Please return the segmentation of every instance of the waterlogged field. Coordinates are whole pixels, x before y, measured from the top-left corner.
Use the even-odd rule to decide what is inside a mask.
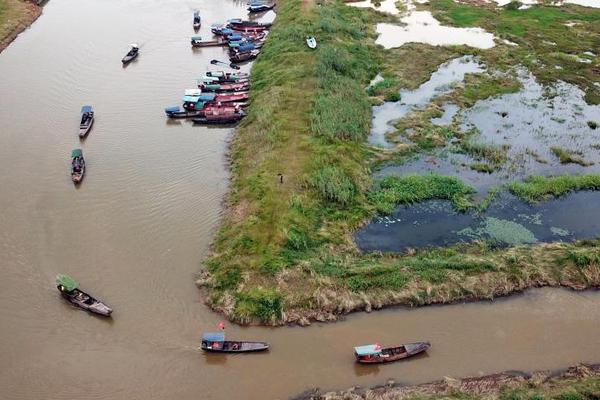
[[[596,224],[588,224],[586,219],[572,218],[579,212],[591,219],[595,218],[597,206],[574,210],[568,199],[535,206],[523,204],[521,200],[495,201],[494,197],[508,184],[535,175],[542,176],[594,174],[600,172],[600,130],[598,125],[600,106],[586,103],[584,91],[575,85],[560,80],[543,84],[521,64],[507,69],[498,67],[493,60],[480,53],[481,57],[463,56],[444,63],[415,91],[400,90],[400,100],[375,106],[370,142],[387,149],[396,147],[409,156],[390,162],[376,173],[376,179],[411,174],[432,173],[455,177],[472,187],[473,197],[483,202],[471,207],[471,214],[465,214],[463,209],[458,212],[449,204],[436,201],[384,211],[391,215],[380,217],[356,235],[359,247],[366,251],[402,251],[415,247],[447,245],[475,240],[483,240],[504,246],[549,241],[596,237],[600,232]],[[538,207],[551,208],[558,220],[569,221],[569,226],[545,226],[544,232],[522,224],[522,215],[538,215]],[[596,53],[587,51],[575,62],[593,64]],[[520,46],[505,39],[507,48]],[[497,217],[500,207],[502,219]],[[498,229],[506,232],[498,236]],[[556,71],[563,68],[556,64]]]
[[[238,132],[232,150],[233,182],[229,210],[199,285],[208,289],[210,305],[237,321],[276,324],[331,319],[342,313],[394,304],[426,304],[503,295],[532,286],[561,285],[580,289],[600,285],[600,250],[598,246],[597,203],[600,186],[600,58],[600,10],[576,5],[531,5],[435,0],[428,2],[362,2],[349,6],[341,1],[302,2],[283,0],[271,37],[253,70],[255,93],[249,116]],[[316,36],[320,46],[313,52],[302,44],[306,35]]]

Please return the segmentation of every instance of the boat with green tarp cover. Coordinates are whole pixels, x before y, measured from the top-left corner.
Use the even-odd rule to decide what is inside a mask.
[[[113,310],[103,302],[80,290],[77,281],[67,275],[61,274],[56,276],[56,285],[62,296],[64,298],[72,304],[85,310],[104,316],[110,316]]]
[[[85,162],[82,151],[81,149],[72,150],[71,157],[71,175],[72,181],[76,184],[80,183],[84,177],[85,171]]]

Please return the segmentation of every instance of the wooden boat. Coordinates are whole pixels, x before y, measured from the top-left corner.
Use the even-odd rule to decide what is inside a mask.
[[[76,184],[80,183],[84,177],[85,171],[85,161],[83,157],[82,150],[80,149],[76,149],[72,151],[71,156],[72,161],[71,162],[71,175],[72,181]]]
[[[231,26],[231,29],[238,31],[249,33],[249,32],[258,33],[266,31],[268,28],[260,26],[252,26],[238,25],[235,25]]]
[[[314,49],[317,47],[317,43],[315,38],[313,37],[307,37],[306,40],[306,42],[309,48]]]
[[[229,42],[229,51],[231,55],[239,54],[244,53],[250,52],[254,50],[259,50],[263,44],[262,40],[257,42]]]
[[[223,36],[230,42],[253,42],[266,39],[267,34],[267,30],[262,32],[255,32],[257,33],[250,32],[244,33],[240,32],[236,32]]]
[[[221,105],[214,103],[205,104],[202,108],[187,108],[173,107],[165,108],[166,115],[170,118],[182,119],[187,118],[196,118],[205,117],[206,113],[215,111],[219,113],[228,114],[232,114],[240,111],[242,106],[238,104],[226,103],[226,105]]]
[[[259,2],[252,2],[247,9],[250,13],[258,13],[267,11],[271,10],[275,7],[275,3],[270,4],[266,4]]]
[[[79,289],[78,288],[78,283],[70,277],[66,275],[58,275],[56,279],[57,287],[63,297],[73,305],[88,311],[104,316],[110,316],[113,310],[104,303]]]
[[[238,27],[243,27],[262,28],[267,29],[272,26],[272,23],[265,23],[254,21],[244,20],[237,18],[236,19],[232,19],[227,21],[227,26],[228,26],[233,29],[233,27],[237,26]]]
[[[228,73],[221,71],[208,71],[204,74],[204,78],[218,79],[219,83],[232,83],[247,80],[249,79],[249,73]]]
[[[247,91],[251,88],[249,82],[234,83],[224,84],[214,84],[202,82],[197,86],[204,92],[226,93],[229,92],[240,92]]]
[[[217,93],[214,98],[215,103],[216,102],[225,103],[245,101],[249,99],[249,93],[247,92],[240,92],[238,93]]]
[[[418,354],[426,351],[431,346],[429,342],[416,342],[394,347],[382,348],[379,344],[354,347],[357,362],[367,364],[387,363],[411,357]]]
[[[232,29],[226,26],[226,25],[215,24],[211,26],[211,32],[215,34],[216,35],[225,36],[230,35],[235,33]]]
[[[252,60],[256,58],[260,53],[260,50],[251,50],[247,52],[232,54],[234,55],[230,56],[230,61],[234,63],[238,63]]]
[[[192,121],[198,124],[229,124],[234,123],[242,119],[246,114],[240,110],[233,113],[223,113],[216,111],[206,111],[204,117],[193,118]]]
[[[208,352],[233,353],[242,353],[263,351],[268,350],[269,344],[265,342],[249,341],[227,341],[223,332],[218,332],[216,333],[205,333],[202,338],[201,347],[202,350]]]
[[[94,121],[94,113],[91,106],[85,106],[81,107],[81,116],[79,130],[79,137],[82,138],[86,136],[91,128]]]
[[[202,40],[201,36],[195,36],[191,37],[191,46],[194,47],[208,47],[225,46],[229,44],[230,43],[226,40],[222,39],[203,41]]]
[[[122,60],[123,65],[125,65],[132,61],[134,59],[139,55],[139,46],[136,44],[131,44],[131,49],[125,56]]]
[[[215,59],[214,59],[210,61],[211,64],[216,65],[221,65],[229,67],[233,69],[239,70],[240,68],[240,67],[233,63],[229,63],[220,61]]]
[[[193,26],[194,30],[198,30],[201,26],[201,19],[199,11],[194,11],[193,18]]]

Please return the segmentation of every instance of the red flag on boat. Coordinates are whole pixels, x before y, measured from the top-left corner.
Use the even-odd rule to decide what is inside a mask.
[[[224,321],[220,321],[218,326],[220,326],[218,327],[222,330],[225,330],[225,323]]]
[[[375,344],[375,349],[377,350],[381,350],[381,345],[378,343]]]

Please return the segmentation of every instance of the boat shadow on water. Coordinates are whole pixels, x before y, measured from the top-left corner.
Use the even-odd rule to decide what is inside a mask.
[[[393,363],[371,364],[362,364],[354,361],[354,372],[355,376],[359,377],[371,375],[377,375],[388,365]],[[427,352],[423,352],[410,357],[409,359],[399,360],[395,363],[409,362],[412,363],[420,360],[429,358],[430,356]],[[353,362],[349,358],[349,362]]]

